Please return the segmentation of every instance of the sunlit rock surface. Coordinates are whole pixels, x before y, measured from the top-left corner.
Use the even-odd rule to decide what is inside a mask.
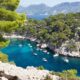
[[[33,67],[28,67],[25,69],[24,69],[20,67],[15,66],[17,65],[13,65],[8,63],[4,63],[0,62],[0,80],[44,80],[48,74],[52,79],[53,80],[59,80],[59,77],[55,75],[51,75],[49,71],[47,70],[38,70],[37,68]]]

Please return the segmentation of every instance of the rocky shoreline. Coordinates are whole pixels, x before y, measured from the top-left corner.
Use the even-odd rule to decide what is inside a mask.
[[[0,62],[0,80],[45,80],[45,79],[47,75],[53,80],[60,80],[60,77],[55,75],[50,74],[50,71],[46,70],[40,70],[32,66],[33,67],[28,67],[25,69],[24,69],[20,67],[15,66],[17,65],[13,65],[8,63],[4,63]]]
[[[44,48],[42,49],[48,48],[52,51],[56,53],[54,54],[58,54],[64,56],[72,57],[76,58],[80,58],[80,52],[78,51],[74,51],[70,52],[69,50],[68,53],[65,49],[65,47],[61,47],[57,49],[58,48],[55,49],[51,46],[47,45],[49,44],[43,43],[41,44],[37,44],[40,48]]]
[[[80,58],[80,52],[76,52],[78,51],[74,52],[76,51],[69,52],[71,51],[67,52],[64,48],[63,46],[63,48],[53,49],[53,48],[49,46],[48,48],[55,52],[55,54],[57,54],[67,57]]]
[[[47,48],[47,47],[56,53],[58,53],[60,55],[64,56],[75,57],[80,58],[80,52],[78,51],[74,51],[70,52],[69,50],[68,53],[65,49],[65,47],[63,47],[63,46],[57,49],[54,49],[53,46],[48,45],[50,44],[45,43],[41,43],[39,39],[38,41],[37,38],[29,37],[22,36],[13,34],[12,36],[10,35],[6,36],[8,35],[3,35],[4,38],[12,38],[23,39],[27,39],[31,41],[33,41],[37,43],[37,47],[39,47],[43,49]],[[80,45],[80,42],[79,43]],[[79,45],[79,47],[80,47],[80,46]]]

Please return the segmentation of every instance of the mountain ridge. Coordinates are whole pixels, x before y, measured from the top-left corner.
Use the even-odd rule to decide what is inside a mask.
[[[36,15],[40,16],[44,16],[55,15],[61,13],[66,13],[64,14],[69,13],[75,13],[80,12],[80,2],[63,2],[65,3],[61,3],[56,5],[52,7],[50,7],[44,4],[31,5],[27,7],[25,7],[19,6],[17,10],[16,11],[20,13],[24,12],[25,13],[29,16],[36,16]]]

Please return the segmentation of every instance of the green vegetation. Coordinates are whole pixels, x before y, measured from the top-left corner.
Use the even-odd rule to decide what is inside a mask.
[[[29,19],[28,20],[26,24],[27,25],[24,25],[26,18],[27,17],[23,14],[19,14],[15,12],[17,11],[15,11],[18,5],[20,0],[0,0],[0,48],[6,47],[9,43],[10,42],[9,40],[5,40],[2,36],[3,33],[9,33],[16,32],[20,34],[24,34],[27,33],[27,36],[34,37],[35,37],[39,40],[42,42],[40,43],[44,42],[55,48],[57,48],[61,47],[62,43],[65,43],[67,40],[70,41],[71,44],[68,44],[67,49],[72,51],[77,48],[76,47],[75,42],[76,42],[80,41],[80,13],[77,13],[73,14],[75,13],[64,14],[60,14],[53,16],[51,16],[43,20],[39,20]],[[76,70],[68,70],[66,71],[61,72],[63,73],[58,73],[54,72],[52,73],[58,75],[63,79],[61,80],[66,80],[67,77],[67,80],[73,80],[80,79],[76,76],[77,72]],[[0,53],[0,61],[4,62],[8,62],[8,57],[7,55],[2,53],[1,51]],[[51,80],[49,76],[48,77],[47,75],[45,80]],[[41,66],[39,67],[37,68],[41,70],[45,69]],[[71,40],[74,40],[74,42],[73,44]]]
[[[4,32],[9,33],[13,31],[17,28],[19,27],[17,23],[14,21],[13,22],[9,21],[1,21],[0,24],[1,28],[0,26],[0,31],[2,32],[6,31]]]
[[[20,28],[18,27],[22,27],[24,22],[25,22],[26,18],[24,14],[19,14],[15,12],[15,8],[16,9],[18,5],[20,0],[0,0],[0,32],[4,32],[9,33],[14,31],[14,32]]]
[[[14,11],[17,7],[20,1],[21,0],[0,0],[0,8],[4,8],[8,10]]]
[[[76,14],[72,13],[68,13],[70,14],[60,14],[53,16],[51,16],[43,20],[39,20],[29,19],[27,25],[26,24],[25,29],[23,33],[26,32],[28,37],[29,36],[35,37],[41,41],[41,42],[45,42],[51,46],[55,47],[53,48],[57,48],[61,47],[62,43],[66,43],[64,42],[69,41],[73,39],[76,43],[77,42],[80,40],[80,13],[74,13]],[[75,46],[71,47],[73,46],[70,47],[72,48]]]
[[[68,71],[63,71],[60,75],[61,77],[65,79],[66,78],[70,80],[70,79],[74,79],[77,78],[76,74],[77,76],[77,71],[75,70],[66,70]]]
[[[52,75],[57,75],[61,77],[61,80],[79,80],[80,78],[80,77],[77,76],[77,71],[74,69],[70,69],[72,70],[66,70],[62,72],[51,72]]]
[[[0,42],[0,48],[2,48],[8,46],[10,42],[10,40],[6,40],[5,42],[1,41],[3,42]]]
[[[0,53],[0,61],[4,62],[8,62],[8,56],[5,54],[1,52]]]
[[[50,74],[55,75],[60,77],[60,80],[80,80],[80,77],[77,76],[77,71],[74,69],[70,69],[72,70],[66,70],[62,72],[50,72]],[[44,80],[52,80],[48,74]]]
[[[1,47],[6,47],[6,44],[7,46],[10,41],[5,40],[2,36],[4,33],[10,33],[8,34],[15,32],[21,27],[21,29],[26,19],[25,15],[23,14],[19,14],[15,12],[15,8],[16,9],[18,5],[20,0],[0,0],[0,47],[3,48]]]
[[[21,0],[0,0],[0,48],[6,47],[10,42],[10,40],[8,40],[4,39],[2,35],[5,33],[9,33],[8,34],[18,31],[18,30],[21,26],[21,30],[26,19],[25,15],[23,14],[19,14],[15,12],[17,11],[15,11],[18,6],[18,5],[20,1]],[[8,62],[8,56],[7,55],[0,52],[0,61],[4,62]]]
[[[0,61],[2,62],[6,62],[11,64],[15,64],[14,61],[10,61],[9,63],[8,55],[4,53],[0,52]]]
[[[58,76],[62,79],[60,80],[80,80],[80,77],[78,76],[77,75],[77,70],[73,69],[69,70],[65,70],[61,72],[59,72],[51,71],[50,74]],[[44,80],[52,80],[49,75],[47,75]],[[40,70],[44,70],[44,68],[45,67],[41,66],[37,68]]]
[[[42,66],[40,66],[36,69],[43,70],[44,70],[44,67]]]
[[[0,48],[2,48],[8,46],[10,42],[10,40],[5,40],[2,36],[1,34],[0,37]]]

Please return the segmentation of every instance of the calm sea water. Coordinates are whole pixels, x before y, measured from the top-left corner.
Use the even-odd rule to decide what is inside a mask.
[[[25,68],[28,66],[36,66],[34,67],[42,66],[46,69],[50,70],[59,71],[60,72],[64,70],[71,69],[77,69],[78,73],[79,76],[80,74],[80,59],[78,58],[67,58],[69,59],[69,63],[67,63],[64,61],[64,57],[61,56],[57,57],[53,57],[54,53],[53,53],[49,51],[50,54],[46,54],[46,53],[42,51],[44,50],[37,50],[36,43],[32,42],[31,42],[28,40],[12,40],[9,46],[1,50],[3,52],[6,54],[8,54],[9,58],[10,61],[14,61],[18,67],[19,66]],[[46,58],[48,60],[46,62],[42,60],[44,59],[42,58]],[[37,55],[34,55],[35,52]]]

